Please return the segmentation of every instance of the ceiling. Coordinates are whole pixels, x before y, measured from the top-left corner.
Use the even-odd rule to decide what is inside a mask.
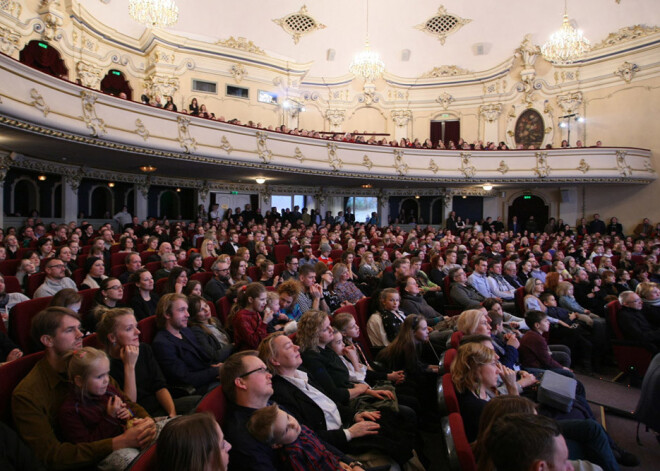
[[[530,33],[533,44],[542,44],[560,27],[564,8],[563,0],[371,0],[369,20],[372,49],[378,51],[385,62],[387,72],[402,77],[417,77],[440,65],[455,65],[471,71],[484,71],[509,60],[526,35]],[[246,37],[272,57],[312,64],[308,77],[339,77],[346,74],[352,58],[363,47],[366,29],[366,0],[280,0],[276,1],[252,0],[231,1],[223,0],[176,0],[180,11],[178,24],[167,30],[184,38],[213,42],[234,37]],[[660,25],[660,9],[656,0],[568,0],[568,15],[594,45],[611,33],[623,27],[639,24]],[[79,4],[102,23],[138,40],[146,29],[128,16],[128,0],[89,0]],[[448,14],[472,20],[456,32],[448,36],[444,45],[435,37],[415,28],[436,14],[441,5],[446,7]],[[302,36],[298,43],[273,21],[299,11],[303,4],[307,6],[307,14],[327,27]],[[474,55],[477,44],[484,44],[485,55]],[[402,61],[402,50],[410,50],[410,60]],[[334,61],[326,60],[329,48],[335,51]]]

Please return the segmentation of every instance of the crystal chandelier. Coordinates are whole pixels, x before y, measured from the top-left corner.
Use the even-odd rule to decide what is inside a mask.
[[[355,56],[349,67],[349,71],[355,75],[363,78],[367,82],[372,82],[378,78],[381,77],[385,69],[385,65],[378,53],[370,49],[369,38],[369,2],[367,1],[366,28],[366,33],[365,46],[363,50]]]
[[[130,16],[135,20],[149,27],[166,27],[174,25],[178,19],[178,8],[174,0],[129,0],[129,5],[128,7]]]
[[[573,63],[586,53],[590,48],[590,43],[583,35],[582,31],[574,29],[569,21],[565,1],[565,10],[562,25],[559,31],[552,34],[549,40],[541,47],[541,51],[544,57],[549,61],[555,64],[563,65]]]

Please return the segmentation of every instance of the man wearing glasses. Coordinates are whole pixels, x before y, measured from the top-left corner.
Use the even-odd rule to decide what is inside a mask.
[[[218,300],[225,296],[226,292],[230,288],[229,273],[230,262],[222,258],[215,261],[211,267],[214,277],[207,282],[204,288],[203,293],[204,297],[215,304]]]
[[[166,253],[161,256],[161,268],[154,273],[154,280],[155,282],[162,278],[167,278],[172,270],[177,264],[177,258],[175,254],[170,252],[171,253]]]
[[[644,315],[642,310],[643,302],[639,295],[631,291],[625,291],[619,295],[619,301],[622,307],[618,315],[618,322],[624,336],[627,339],[641,342],[647,345],[652,345],[656,350],[660,348],[660,329],[653,327]]]
[[[283,281],[287,281],[290,279],[297,279],[298,277],[299,258],[295,255],[291,254],[286,257],[285,263],[286,267],[282,273],[281,277]]]
[[[75,283],[72,279],[65,276],[65,272],[66,266],[64,262],[58,259],[51,259],[46,264],[45,269],[46,277],[43,284],[36,289],[33,298],[38,298],[42,297],[53,296],[62,289],[68,288],[78,291]]]

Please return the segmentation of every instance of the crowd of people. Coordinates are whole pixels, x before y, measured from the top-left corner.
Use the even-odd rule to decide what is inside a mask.
[[[358,143],[383,146],[422,149],[455,150],[509,150],[508,146],[504,141],[496,142],[477,140],[470,143],[461,138],[457,140],[449,140],[445,143],[442,139],[435,142],[429,138],[422,140],[418,138],[388,139],[389,135],[383,137],[377,132],[360,132],[356,129],[352,132],[328,132],[295,128],[291,129],[284,125],[275,126],[269,125],[265,126],[260,122],[250,120],[243,124],[239,118],[226,119],[223,115],[217,116],[214,112],[208,111],[206,104],[199,104],[197,98],[193,97],[188,107],[180,111],[185,114],[218,121],[286,134],[352,143]],[[155,96],[153,100],[143,94],[141,98],[142,103],[171,111],[179,112],[171,96],[165,96],[165,104],[160,96]],[[574,146],[569,145],[568,140],[562,140],[560,148],[575,147],[579,148],[586,147],[581,140],[577,140]],[[534,145],[527,145],[519,144],[514,148],[518,150],[527,149],[539,149]],[[603,142],[599,140],[592,147],[601,147]],[[550,150],[554,147],[548,143],[545,148]],[[120,92],[119,97],[124,99],[128,97]]]
[[[519,226],[488,218],[478,227],[466,228],[452,212],[444,229],[384,227],[355,222],[350,213],[313,220],[295,209],[283,215],[273,208],[264,216],[248,207],[224,218],[215,206],[188,224],[132,218],[125,213],[116,232],[112,220],[98,228],[87,223],[50,226],[30,217],[22,228],[0,232],[0,264],[12,259],[23,291],[8,293],[0,276],[0,304],[5,322],[29,296],[50,298],[49,306],[32,318],[31,337],[46,353],[13,392],[12,411],[16,431],[38,461],[29,469],[100,466],[104,469],[125,469],[140,451],[157,439],[159,469],[257,469],[365,469],[376,466],[430,465],[420,431],[437,431],[442,414],[436,398],[440,355],[452,346],[458,350],[451,372],[467,434],[484,469],[517,469],[519,443],[539,434],[547,442],[542,451],[531,445],[525,453],[558,465],[570,460],[588,460],[607,470],[638,463],[635,456],[621,449],[593,418],[580,383],[575,405],[566,413],[543,404],[535,417],[536,385],[547,370],[574,378],[574,371],[588,374],[611,362],[605,305],[617,299],[622,306],[618,324],[626,337],[656,352],[660,347],[660,231],[646,219],[632,231],[625,231],[614,217],[607,226],[597,215],[573,228],[552,219],[541,232],[532,218]],[[229,402],[223,427],[204,414],[190,414],[203,396],[219,386]],[[0,333],[0,363],[17,361],[25,354],[8,335]],[[153,318],[158,330],[151,343],[141,342],[138,322]],[[364,305],[369,315],[364,333],[352,312]],[[82,310],[82,290],[95,290],[91,308]],[[83,337],[96,334],[99,348],[83,347]],[[44,279],[32,293],[30,279]],[[203,436],[207,447],[187,438]],[[227,312],[212,316],[222,305],[231,306]],[[516,302],[517,289],[524,291],[523,303]]]

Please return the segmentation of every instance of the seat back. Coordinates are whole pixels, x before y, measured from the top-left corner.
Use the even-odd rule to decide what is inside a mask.
[[[227,400],[224,394],[221,386],[217,386],[206,394],[199,403],[196,408],[196,412],[208,412],[212,413],[218,423],[221,427],[223,426],[225,413],[227,405]]]
[[[209,280],[213,277],[213,273],[211,272],[199,272],[192,275],[191,275],[190,279],[200,281],[203,287],[204,287]]]
[[[88,347],[92,347],[97,349],[101,349],[103,348],[101,344],[97,334],[93,333],[94,334],[88,335],[89,336],[83,338],[83,346]]]
[[[203,262],[202,266],[205,270],[210,271],[213,264],[217,258],[212,256],[207,257],[203,258]]]
[[[157,468],[157,446],[154,442],[154,444],[150,445],[147,449],[140,453],[131,464],[127,471],[155,471]]]
[[[286,259],[286,258],[291,252],[291,248],[287,245],[276,245],[274,248],[274,253],[277,263],[285,263]]]
[[[140,332],[140,341],[149,344],[151,344],[153,341],[157,332],[156,317],[157,316],[153,315],[141,320],[138,323],[138,329]]]
[[[520,316],[524,316],[525,310],[524,304],[524,300],[525,294],[524,287],[520,287],[515,290],[514,298],[517,311]]]
[[[618,323],[618,314],[621,308],[621,306],[618,300],[614,300],[608,303],[606,307],[608,315],[608,320],[610,324],[613,333],[616,339],[625,339]]]
[[[157,280],[154,287],[154,291],[159,295],[162,295],[168,280],[168,278],[162,278],[158,280]]]
[[[25,354],[34,352],[39,349],[33,343],[30,336],[30,330],[32,318],[51,304],[52,297],[44,297],[22,302],[14,305],[10,311],[9,316],[8,332],[10,337]]]
[[[460,342],[462,339],[464,335],[464,333],[460,331],[457,331],[452,334],[450,341],[451,347],[457,350],[459,347]]]
[[[446,374],[444,373],[451,374],[451,365],[457,354],[457,350],[454,348],[450,348],[444,353],[442,360],[442,366],[443,370],[441,373]]]
[[[472,450],[467,438],[461,416],[457,413],[453,413],[442,419],[442,430],[446,447],[448,462],[449,466],[452,471],[476,471],[476,464]]]
[[[21,261],[20,259],[7,259],[0,262],[0,273],[5,276],[14,276],[16,273]]]
[[[145,264],[145,268],[150,272],[153,274],[154,273],[161,268],[161,262],[159,261],[155,261],[153,262],[149,262]]]
[[[16,360],[0,366],[0,402],[0,419],[6,423],[11,423],[11,397],[14,389],[31,370],[37,362],[44,356],[44,351],[26,355]]]
[[[458,400],[450,374],[446,372],[439,381],[441,384],[442,395],[438,394],[438,399],[441,413],[449,413],[460,412]]]
[[[8,293],[20,293],[22,292],[20,284],[18,280],[15,276],[11,276],[7,275],[5,276],[4,277],[5,287],[5,291]]]
[[[622,331],[618,323],[618,316],[621,309],[621,306],[618,300],[614,300],[607,304],[606,308],[608,316],[608,322],[615,338],[611,340],[612,349],[616,360],[617,365],[622,372],[635,376],[642,377],[645,375],[653,356],[652,352],[637,341],[625,339]]]
[[[261,276],[261,272],[259,267],[253,266],[247,268],[247,272],[246,273],[249,278],[254,282],[259,280]]]
[[[231,303],[228,297],[224,296],[217,301],[216,306],[216,313],[222,324],[224,327],[226,324],[227,318],[230,312],[231,308]]]
[[[26,294],[29,297],[33,297],[34,293],[38,288],[44,281],[46,276],[45,272],[39,272],[29,276],[27,283]]]

